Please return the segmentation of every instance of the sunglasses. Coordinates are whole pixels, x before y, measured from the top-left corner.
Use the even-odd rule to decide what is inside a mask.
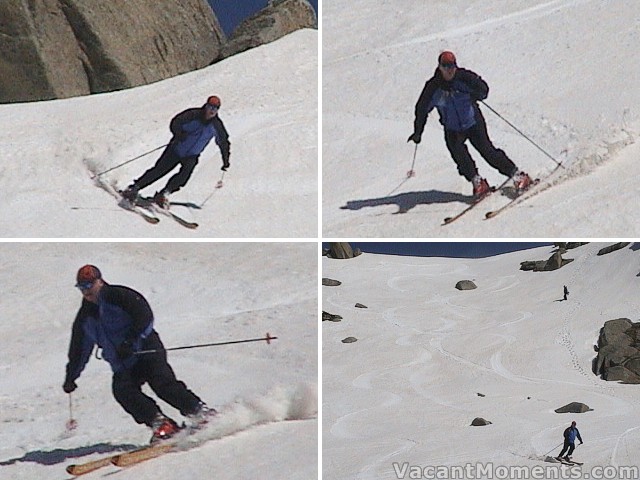
[[[213,112],[218,111],[220,107],[208,104],[206,104],[205,107],[206,108],[211,111]]]
[[[456,63],[441,63],[440,66],[441,67],[445,69],[449,69],[454,68],[456,67]]]
[[[94,283],[95,282],[89,281],[81,281],[83,282],[78,282],[75,286],[82,292],[84,292],[89,290],[93,287]]]

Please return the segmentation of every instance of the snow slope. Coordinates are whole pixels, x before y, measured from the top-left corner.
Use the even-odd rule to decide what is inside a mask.
[[[55,101],[0,105],[0,193],[0,217],[5,237],[68,237],[72,238],[173,237],[316,238],[318,227],[318,110],[317,105],[318,49],[317,30],[308,29],[295,32],[277,41],[232,57],[207,68],[153,84],[123,91]],[[90,177],[170,141],[169,122],[173,116],[187,108],[199,106],[213,93],[222,98],[221,116],[230,134],[231,148],[231,169],[225,174],[221,190],[215,187],[222,174],[220,152],[213,142],[205,150],[189,183],[170,198],[176,201],[199,204],[212,194],[202,210],[175,207],[176,213],[202,225],[198,230],[188,231],[166,217],[155,227],[118,207],[113,197],[95,186]],[[157,151],[101,177],[123,188],[154,164],[161,152]],[[141,192],[151,195],[166,184],[168,176]]]
[[[590,371],[600,327],[609,319],[626,317],[638,322],[640,254],[638,243],[604,256],[595,255],[605,244],[589,244],[567,252],[563,257],[575,261],[554,272],[520,272],[520,261],[548,259],[553,248],[545,247],[482,259],[427,258],[365,254],[350,260],[323,259],[323,276],[342,281],[342,286],[323,288],[323,310],[343,316],[341,323],[323,322],[323,479],[355,480],[409,478],[486,478],[481,476],[449,477],[408,476],[397,475],[393,465],[420,467],[459,467],[479,463],[505,467],[567,468],[542,461],[547,453],[558,455],[564,429],[575,419],[585,444],[577,448],[573,458],[586,461],[582,473],[590,473],[592,467],[636,467],[636,479],[640,468],[637,452],[640,447],[640,386],[602,381]],[[556,414],[555,409],[575,401],[589,405],[594,410],[581,414]],[[456,282],[473,279],[478,289],[458,292]],[[469,426],[476,416],[493,422],[483,427]],[[562,301],[563,284],[569,286],[568,301]],[[340,341],[351,335],[359,341],[347,344]],[[548,475],[516,478],[564,478]],[[354,308],[356,301],[369,308]],[[604,478],[576,476],[571,478]]]
[[[0,313],[0,479],[69,479],[64,467],[149,441],[149,428],[136,424],[111,397],[111,370],[106,362],[92,358],[81,376],[73,396],[73,415],[79,427],[70,433],[64,430],[69,414],[68,397],[62,390],[71,326],[82,298],[74,286],[76,269],[87,261],[98,265],[108,283],[129,285],[144,294],[154,310],[156,329],[168,347],[264,337],[267,332],[279,338],[269,345],[261,342],[169,352],[169,360],[178,377],[210,405],[221,411],[221,416],[192,441],[188,449],[121,471],[111,467],[85,476],[88,480],[102,477],[147,479],[212,478],[219,480],[245,478],[317,478],[318,465],[317,380],[318,376],[317,291],[318,256],[316,243],[4,243],[0,245],[0,284],[3,294]],[[180,421],[180,414],[159,400],[162,409]]]
[[[640,90],[634,86],[640,71],[636,58],[639,39],[640,3],[634,0],[532,0],[494,1],[472,0],[387,2],[362,0],[335,0],[323,6],[323,236],[328,237],[548,237],[618,237],[638,233],[637,186],[640,121]],[[414,178],[406,179],[414,155],[414,144],[405,142],[413,130],[414,107],[425,81],[433,74],[439,52],[448,48],[457,54],[459,65],[479,73],[491,86],[487,103],[557,159],[565,159],[565,168],[550,181],[553,187],[490,221],[483,221],[484,213],[501,205],[506,200],[496,195],[463,220],[441,229],[441,220],[463,209],[470,200],[471,186],[459,173],[446,148],[436,111],[431,113],[417,153]],[[482,104],[492,142],[505,150],[518,166],[534,176],[545,176],[556,164]],[[481,174],[497,185],[504,179],[470,148]]]

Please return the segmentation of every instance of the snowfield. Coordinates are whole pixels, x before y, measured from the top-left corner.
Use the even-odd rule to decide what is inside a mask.
[[[553,248],[545,247],[482,259],[435,258],[365,254],[350,260],[323,259],[323,276],[343,282],[337,287],[323,286],[323,310],[343,317],[342,322],[323,322],[323,479],[370,480],[405,478],[513,478],[517,477],[457,476],[428,477],[438,468],[446,469],[484,466],[552,469],[543,478],[556,478],[561,468],[567,476],[569,467],[544,461],[548,454],[559,455],[563,431],[574,419],[585,443],[575,449],[574,459],[586,462],[581,473],[596,473],[596,468],[618,469],[615,478],[623,478],[621,467],[631,467],[638,479],[640,464],[637,453],[640,446],[640,385],[627,385],[603,381],[591,371],[600,328],[608,320],[625,317],[637,323],[640,304],[637,294],[640,268],[640,249],[637,243],[599,257],[597,251],[608,244],[589,244],[568,251],[562,258],[575,260],[554,272],[527,272],[519,270],[521,261],[549,259]],[[553,411],[571,402],[583,402],[593,410],[580,414],[558,414]],[[478,288],[461,292],[454,287],[459,280],[472,280]],[[469,426],[476,416],[493,423],[482,427]],[[562,301],[563,284],[569,288],[568,301]],[[349,335],[358,338],[356,343],[341,343]],[[353,308],[357,302],[366,305],[366,309]],[[579,475],[572,478],[597,478]]]
[[[272,43],[248,51],[206,68],[149,85],[122,91],[54,101],[0,105],[0,191],[2,195],[0,214],[5,238],[43,237],[96,238],[165,237],[248,238],[318,238],[318,36],[316,30],[306,29],[297,31]],[[216,183],[222,179],[220,151],[214,142],[207,146],[188,184],[169,198],[173,201],[200,205],[207,200],[201,210],[175,206],[176,213],[201,225],[197,230],[188,230],[162,215],[160,225],[150,225],[137,216],[118,207],[115,199],[93,182],[92,176],[167,143],[170,139],[169,122],[174,115],[188,108],[201,106],[214,93],[222,99],[221,117],[230,134],[231,148],[230,168],[223,178],[223,187],[217,190]],[[162,151],[157,151],[102,176],[105,182],[124,188],[154,164]],[[166,185],[169,175],[140,192],[150,196]]]
[[[640,130],[640,92],[632,80],[640,77],[636,48],[640,40],[640,2],[629,0],[606,2],[595,0],[516,0],[510,1],[454,0],[445,2],[405,1],[334,0],[323,7],[323,179],[323,236],[327,238],[479,237],[512,238],[594,237],[603,238],[638,235],[640,215],[636,207],[638,192],[636,178],[640,173],[638,137]],[[442,220],[464,209],[470,200],[471,186],[459,173],[446,148],[437,112],[431,112],[415,161],[415,177],[407,179],[414,153],[414,144],[406,142],[413,129],[414,107],[424,84],[436,68],[438,54],[445,49],[455,51],[459,65],[477,72],[491,87],[487,103],[558,160],[564,160],[564,168],[538,188],[542,193],[486,222],[483,214],[502,205],[506,199],[496,194],[458,222],[441,228]],[[535,177],[545,176],[556,164],[485,106],[481,105],[493,143],[504,150],[519,167]],[[504,178],[469,147],[481,174],[497,186]]]
[[[77,383],[79,388],[73,393],[73,416],[78,423],[77,430],[66,431],[65,424],[69,417],[68,396],[62,390],[72,323],[82,299],[74,285],[77,268],[88,262],[98,265],[108,283],[128,285],[145,295],[155,314],[155,327],[167,348],[264,337],[268,333],[279,338],[268,344],[260,342],[169,352],[169,360],[178,378],[221,414],[204,430],[180,443],[181,450],[126,469],[107,467],[81,478],[190,479],[288,478],[304,480],[318,477],[317,381],[318,377],[317,284],[318,258],[317,243],[3,243],[0,247],[0,283],[3,294],[0,316],[0,479],[69,479],[65,467],[147,443],[151,435],[147,427],[136,424],[111,395],[111,369],[106,362],[92,357]],[[181,415],[160,400],[161,409],[180,422]]]

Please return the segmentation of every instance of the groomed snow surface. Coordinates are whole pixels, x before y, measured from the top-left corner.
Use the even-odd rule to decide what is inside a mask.
[[[590,244],[568,251],[562,258],[575,260],[555,272],[521,272],[520,261],[549,259],[553,248],[545,247],[482,259],[432,258],[365,254],[350,260],[323,259],[323,276],[343,282],[337,287],[323,286],[323,310],[344,317],[341,322],[323,322],[323,477],[327,479],[362,480],[409,478],[516,478],[478,475],[429,477],[431,467],[493,466],[498,467],[550,468],[550,473],[540,478],[591,478],[574,471],[575,477],[550,476],[566,466],[544,462],[546,454],[558,455],[564,429],[575,419],[584,442],[574,453],[574,459],[586,462],[581,473],[590,473],[597,467],[634,467],[638,479],[640,439],[640,386],[605,382],[591,372],[600,327],[608,320],[625,317],[638,322],[640,255],[638,243],[601,257],[595,254],[607,244]],[[558,414],[553,411],[571,402],[583,402],[594,410],[580,414]],[[459,280],[473,280],[478,288],[461,292],[454,287]],[[490,426],[469,426],[476,416],[493,422]],[[341,343],[349,335],[358,338],[356,343]],[[564,284],[569,290],[568,301],[562,301]],[[354,308],[355,303],[363,303],[367,309]]]
[[[64,467],[144,444],[151,438],[149,428],[136,424],[111,395],[111,369],[105,361],[92,358],[77,383],[79,388],[73,393],[73,416],[78,422],[77,429],[67,433],[64,425],[69,418],[68,396],[62,390],[72,323],[82,299],[74,285],[76,270],[86,262],[98,265],[108,283],[128,285],[145,295],[155,314],[155,327],[167,348],[189,345],[265,337],[267,332],[279,338],[270,344],[260,342],[169,352],[169,361],[180,380],[220,413],[206,429],[186,441],[185,449],[126,469],[107,467],[81,478],[148,479],[200,479],[281,478],[305,480],[318,477],[317,380],[318,376],[317,285],[318,257],[316,243],[255,244],[251,243],[81,243],[7,243],[0,245],[0,283],[3,295],[0,312],[0,479],[69,479]],[[164,402],[157,401],[165,413],[182,422],[182,416]],[[145,385],[145,391],[156,398]]]
[[[44,237],[97,238],[166,237],[251,238],[317,238],[318,223],[318,35],[316,30],[306,29],[297,31],[272,43],[247,51],[206,68],[153,84],[122,91],[54,101],[0,105],[0,193],[0,217],[5,238]],[[187,230],[169,218],[161,217],[160,225],[149,225],[141,218],[118,207],[115,199],[91,180],[92,176],[167,143],[170,139],[169,122],[174,115],[188,108],[201,106],[214,93],[222,99],[220,114],[230,134],[231,148],[231,167],[224,177],[222,189],[215,188],[222,176],[220,151],[213,141],[205,150],[188,184],[171,197],[171,201],[206,205],[200,210],[175,206],[176,213],[201,225],[197,230]],[[162,151],[158,151],[101,176],[105,181],[123,188],[154,164]],[[140,192],[150,196],[166,185],[169,175]]]
[[[333,0],[323,5],[323,147],[323,236],[327,238],[484,237],[504,238],[543,237],[626,237],[640,234],[640,214],[637,208],[640,147],[636,141],[640,130],[640,90],[634,85],[640,76],[640,64],[635,60],[640,39],[640,3],[635,0],[513,0],[509,1],[461,0],[439,1],[407,0],[396,2],[361,0]],[[565,159],[564,168],[534,198],[486,222],[483,214],[503,204],[506,198],[495,195],[457,223],[441,228],[442,220],[464,209],[471,200],[471,185],[459,174],[446,148],[437,112],[431,112],[415,161],[415,177],[408,179],[415,147],[406,140],[413,131],[414,107],[424,83],[436,69],[438,54],[445,49],[456,52],[459,65],[479,73],[490,85],[487,103],[558,160]],[[556,164],[482,104],[493,144],[503,149],[521,169],[536,177],[545,176]],[[469,147],[481,174],[496,186],[505,179]]]

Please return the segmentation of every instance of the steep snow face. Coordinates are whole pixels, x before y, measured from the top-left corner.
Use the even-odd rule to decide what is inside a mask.
[[[73,238],[172,237],[185,236],[249,238],[316,238],[318,227],[318,43],[316,30],[307,29],[298,31],[267,45],[243,53],[204,69],[146,86],[123,91],[64,100],[0,106],[0,190],[3,200],[0,205],[4,237],[69,237]],[[231,169],[222,177],[220,152],[213,141],[205,150],[188,184],[173,196],[172,200],[199,205],[212,195],[201,210],[177,206],[175,212],[201,225],[197,231],[186,230],[168,219],[155,226],[148,225],[138,217],[118,207],[114,198],[96,186],[90,177],[165,144],[170,140],[169,122],[174,115],[188,108],[201,106],[214,93],[223,99],[220,114],[230,134],[231,148]],[[104,180],[123,188],[154,164],[161,152],[157,151],[104,175]],[[165,186],[168,176],[141,192],[150,195]],[[222,178],[223,188],[217,190],[216,185]]]
[[[427,2],[408,0],[400,5],[389,2],[376,2],[336,0],[323,7],[323,231],[326,236],[379,237],[530,237],[532,231],[541,236],[627,236],[627,225],[638,225],[639,215],[632,206],[636,191],[632,179],[638,173],[636,140],[640,131],[640,91],[631,85],[640,75],[638,62],[632,62],[639,39],[640,3],[630,0],[611,3],[592,0],[476,1]],[[405,141],[413,131],[414,105],[426,80],[433,74],[439,52],[446,49],[455,51],[460,65],[479,73],[491,86],[487,103],[554,157],[565,161],[564,168],[549,182],[553,187],[524,205],[490,222],[483,222],[484,213],[505,201],[497,196],[463,222],[441,229],[442,219],[462,209],[470,199],[471,187],[458,173],[445,146],[436,111],[431,114],[416,157],[415,178],[404,178],[411,165],[415,147]],[[494,145],[504,149],[519,167],[534,176],[543,176],[555,166],[551,160],[487,108],[481,104]],[[504,179],[471,149],[481,174],[497,185]]]
[[[558,454],[564,429],[575,419],[584,441],[573,457],[587,462],[582,472],[591,472],[591,467],[604,466],[640,468],[636,452],[640,444],[638,385],[624,385],[601,380],[591,372],[599,330],[605,321],[626,316],[636,322],[640,304],[637,298],[639,260],[638,243],[601,257],[596,254],[606,244],[589,244],[567,252],[563,257],[574,261],[553,272],[526,272],[519,270],[521,261],[549,259],[552,249],[544,247],[482,259],[432,258],[365,254],[350,260],[323,259],[323,276],[343,282],[339,287],[323,287],[323,310],[342,316],[342,322],[323,322],[323,474],[325,478],[357,479],[432,478],[419,476],[397,476],[404,465],[416,468],[444,468],[489,465],[493,467],[560,468],[543,461],[548,453]],[[553,410],[575,401],[584,403],[594,410],[581,414],[557,414]],[[479,288],[462,292],[454,288],[458,280],[473,280]],[[493,422],[482,427],[469,426],[476,416]],[[358,338],[356,343],[345,344],[340,341],[349,335]],[[571,291],[567,301],[562,301],[564,284]],[[353,308],[357,302],[367,305],[367,309]]]
[[[68,396],[62,391],[71,327],[82,297],[74,287],[76,270],[86,262],[98,265],[108,283],[128,285],[146,296],[154,312],[155,327],[167,348],[264,337],[267,332],[279,338],[270,343],[258,342],[169,352],[169,361],[179,379],[221,414],[207,429],[188,441],[183,452],[165,456],[121,474],[125,478],[259,478],[258,471],[271,478],[317,478],[318,459],[317,384],[318,373],[317,298],[317,243],[4,243],[0,245],[0,283],[4,297],[0,305],[0,434],[0,477],[4,479],[51,479],[64,477],[65,466],[95,458],[149,441],[149,428],[137,424],[114,400],[111,391],[111,370],[106,362],[92,357],[77,383],[79,388],[73,393],[73,415],[79,427],[71,432],[64,431],[69,415]],[[157,401],[164,412],[181,422],[180,414],[164,402]],[[107,469],[86,478],[99,478],[114,471]]]

